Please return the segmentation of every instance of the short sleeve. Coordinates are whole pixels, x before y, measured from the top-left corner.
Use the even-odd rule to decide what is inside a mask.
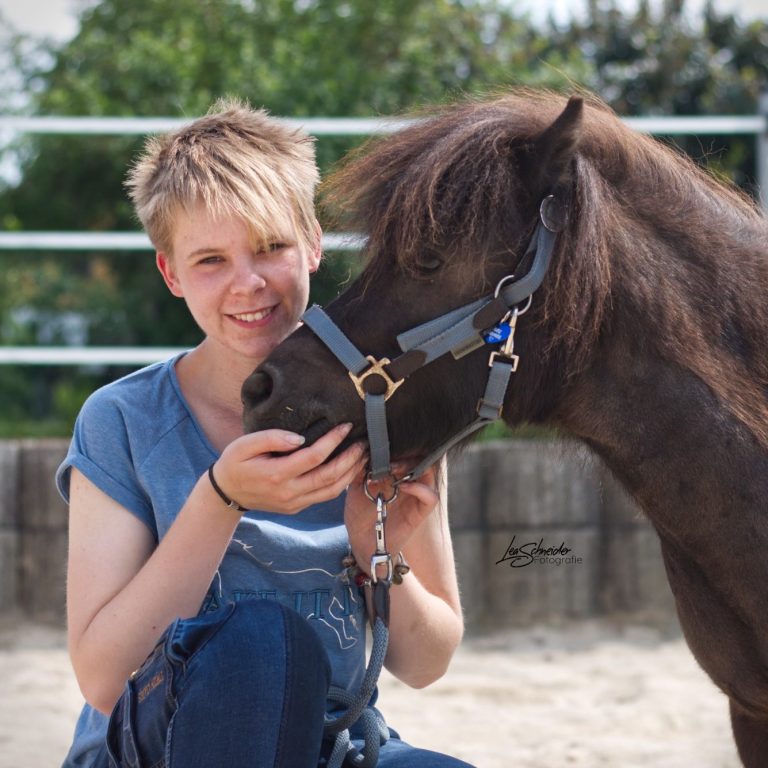
[[[86,401],[77,419],[68,453],[56,473],[57,488],[68,504],[71,468],[75,467],[97,487],[144,522],[157,538],[157,531],[150,499],[141,486],[138,477],[131,433],[131,426],[127,422],[125,409],[112,388],[108,386],[93,393]]]

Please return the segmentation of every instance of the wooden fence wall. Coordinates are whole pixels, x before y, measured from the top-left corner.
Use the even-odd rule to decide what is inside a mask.
[[[655,532],[596,459],[581,449],[554,441],[501,441],[475,445],[451,463],[449,471],[449,512],[468,631],[484,631],[498,627],[563,624],[576,620],[606,617],[616,621],[649,624],[668,631],[677,632],[676,618]],[[68,447],[65,440],[0,441],[0,613],[60,624],[64,621],[67,509],[54,487],[53,476]]]

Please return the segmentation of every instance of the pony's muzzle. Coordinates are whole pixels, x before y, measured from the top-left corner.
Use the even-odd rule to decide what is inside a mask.
[[[251,432],[274,428],[288,430],[302,434],[307,438],[306,447],[330,428],[330,424],[324,412],[316,412],[305,399],[300,403],[290,396],[291,390],[285,385],[288,378],[279,365],[264,362],[244,382],[241,391],[241,398],[243,406],[243,424],[246,432]]]
[[[263,369],[262,367],[251,374],[245,381],[242,387],[241,394],[241,399],[246,410],[254,409],[264,402],[267,401],[273,392],[275,379],[273,374]]]

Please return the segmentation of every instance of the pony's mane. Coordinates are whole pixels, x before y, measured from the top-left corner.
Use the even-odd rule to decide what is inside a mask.
[[[603,334],[614,327],[614,305],[621,303],[623,312],[648,312],[643,325],[653,331],[637,344],[654,344],[661,355],[690,369],[710,387],[740,421],[768,446],[768,419],[764,388],[768,381],[768,345],[761,343],[768,327],[768,314],[760,286],[768,285],[765,252],[768,226],[754,203],[732,185],[716,179],[678,151],[630,129],[598,98],[582,93],[585,103],[583,129],[576,156],[569,228],[560,239],[539,316],[550,332],[550,349],[564,350],[567,377],[586,366]],[[423,119],[399,133],[367,142],[324,185],[324,200],[341,215],[341,225],[366,234],[374,274],[380,254],[387,254],[408,270],[432,251],[462,262],[481,281],[484,266],[517,253],[532,230],[514,231],[509,212],[519,207],[526,186],[515,158],[562,113],[566,99],[550,92],[517,90],[483,102],[474,100],[428,109],[415,116]]]

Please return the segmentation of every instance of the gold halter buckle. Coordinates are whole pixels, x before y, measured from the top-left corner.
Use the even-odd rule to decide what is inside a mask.
[[[390,364],[391,361],[385,357],[378,361],[373,356],[369,355],[365,358],[372,364],[365,370],[359,376],[350,371],[348,373],[354,384],[358,394],[361,399],[365,400],[366,392],[363,386],[363,382],[368,376],[377,375],[383,379],[386,385],[386,390],[384,394],[385,401],[388,400],[398,387],[403,383],[404,379],[395,382],[384,369],[384,366]]]

